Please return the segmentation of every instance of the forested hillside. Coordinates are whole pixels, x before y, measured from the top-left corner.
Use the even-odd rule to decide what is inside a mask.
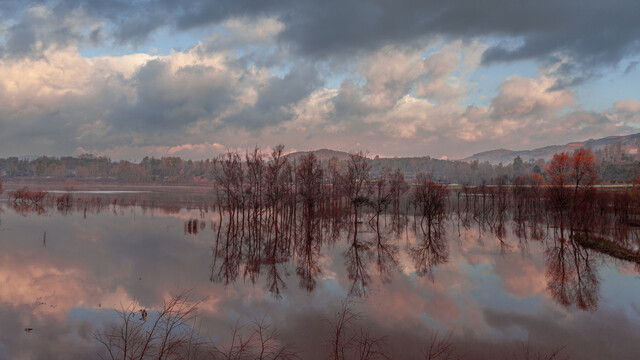
[[[78,157],[52,157],[42,156],[31,160],[14,157],[0,159],[0,176],[5,179],[45,181],[75,181],[182,184],[208,184],[214,179],[217,169],[216,165],[219,157],[196,161],[183,159],[178,157],[146,157],[138,163],[126,161],[114,161],[106,157],[85,154]],[[374,175],[387,170],[400,169],[408,179],[413,179],[419,173],[431,174],[435,180],[442,182],[475,185],[483,183],[510,183],[518,176],[537,174],[543,176],[548,163],[543,159],[523,161],[520,157],[516,157],[512,162],[493,164],[476,160],[450,160],[436,159],[429,157],[383,158],[377,157],[368,158]],[[609,152],[596,152],[600,183],[629,183],[640,174],[640,161],[621,153]],[[323,167],[333,166],[341,167],[347,157],[347,153],[325,150],[321,150],[323,156],[318,156]],[[302,157],[295,153],[286,157],[295,164]],[[241,153],[240,158],[245,159],[248,154]]]

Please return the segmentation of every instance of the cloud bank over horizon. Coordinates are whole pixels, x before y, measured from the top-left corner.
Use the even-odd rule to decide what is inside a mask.
[[[25,5],[0,0],[0,149],[0,155],[77,155],[88,152],[125,160],[176,155],[196,159],[212,157],[226,149],[265,148],[281,143],[294,150],[325,148],[348,151],[361,149],[383,156],[429,156],[458,158],[494,148],[521,149],[640,131],[640,95],[636,85],[640,80],[640,28],[637,24],[640,4],[634,1],[599,2],[553,1],[503,3],[498,1],[409,1],[393,2],[352,0],[336,2],[288,1],[140,2],[77,0],[37,1]]]

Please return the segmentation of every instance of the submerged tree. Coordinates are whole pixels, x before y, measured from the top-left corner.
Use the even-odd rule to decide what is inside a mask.
[[[188,292],[184,292],[165,302],[162,308],[155,314],[149,315],[145,308],[137,310],[140,306],[136,301],[117,311],[120,321],[104,330],[95,333],[95,339],[104,346],[107,355],[101,354],[100,357],[114,360],[125,359],[190,359],[199,358],[204,354],[197,354],[201,341],[193,330],[198,302],[191,302],[188,297]]]
[[[546,196],[549,203],[549,209],[558,216],[558,219],[562,224],[570,211],[569,220],[573,223],[572,230],[579,224],[585,224],[592,220],[590,212],[586,209],[593,199],[593,186],[597,180],[597,169],[593,153],[588,149],[579,149],[574,152],[572,157],[565,153],[555,154],[547,168],[547,175],[549,182],[546,192]]]
[[[196,323],[199,302],[190,301],[187,290],[165,302],[161,309],[156,312],[143,308],[135,301],[117,311],[119,321],[96,333],[94,337],[103,347],[103,351],[98,355],[101,359],[122,360],[135,360],[154,359],[158,360],[235,359],[250,359],[281,360],[300,359],[293,344],[282,342],[277,330],[265,320],[255,320],[247,330],[238,321],[230,332],[230,340],[226,343],[216,343],[198,333]]]
[[[358,152],[350,155],[347,164],[346,172],[340,178],[342,192],[349,202],[353,211],[354,219],[354,223],[358,223],[358,212],[360,207],[368,203],[371,192],[370,182],[371,174],[371,168],[366,153]]]
[[[438,226],[439,226],[446,215],[448,194],[448,189],[446,185],[438,183],[432,180],[432,177],[421,172],[417,177],[416,182],[411,195],[411,199],[420,217],[420,223],[423,233],[430,234]],[[426,221],[427,229],[424,228],[424,221]]]

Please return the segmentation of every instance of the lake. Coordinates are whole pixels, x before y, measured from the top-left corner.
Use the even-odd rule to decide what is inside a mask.
[[[497,224],[450,210],[437,226],[426,231],[422,220],[408,215],[399,226],[388,213],[380,217],[377,228],[374,216],[363,211],[356,223],[337,219],[294,218],[295,224],[274,237],[272,230],[253,227],[252,219],[219,214],[216,207],[194,201],[206,190],[189,188],[168,190],[147,189],[114,193],[104,189],[74,190],[73,197],[87,200],[65,208],[17,206],[6,199],[0,202],[0,359],[85,359],[106,356],[106,347],[95,339],[123,321],[115,310],[132,309],[135,321],[151,323],[164,302],[180,294],[197,303],[197,319],[190,323],[198,336],[221,351],[231,352],[235,329],[253,347],[257,337],[251,337],[257,322],[272,330],[274,347],[289,345],[288,352],[304,359],[327,359],[337,342],[344,344],[347,352],[369,346],[373,358],[424,358],[433,343],[444,349],[441,354],[475,359],[545,357],[555,355],[577,359],[636,358],[640,355],[640,266],[585,248],[571,240],[567,230],[550,227],[544,222],[516,222],[509,213]],[[637,233],[632,229],[625,235],[637,250]],[[336,340],[335,329],[340,322],[344,337]],[[341,323],[340,315],[353,315]]]

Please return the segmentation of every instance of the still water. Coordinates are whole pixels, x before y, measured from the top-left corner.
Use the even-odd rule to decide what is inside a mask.
[[[244,232],[232,235],[215,210],[189,209],[181,204],[159,207],[130,203],[125,206],[109,201],[97,208],[76,207],[60,211],[54,207],[35,210],[16,207],[6,201],[0,202],[0,359],[92,359],[104,354],[104,348],[94,339],[96,334],[119,320],[115,311],[137,301],[137,306],[152,313],[168,299],[187,290],[190,298],[198,301],[197,333],[221,345],[229,341],[233,326],[249,326],[256,321],[267,321],[277,332],[278,341],[292,345],[301,359],[326,359],[337,312],[347,303],[360,316],[350,326],[352,331],[362,330],[384,340],[380,349],[391,358],[423,358],[436,332],[441,338],[451,332],[450,343],[455,355],[472,359],[515,358],[560,353],[560,358],[589,359],[634,359],[640,356],[640,283],[638,266],[578,246],[547,227],[525,229],[507,219],[499,233],[478,222],[464,222],[451,213],[437,236],[428,236],[413,227],[413,218],[401,229],[392,230],[388,216],[381,217],[379,234],[364,215],[354,243],[354,232],[347,228],[308,248],[289,249],[289,256],[266,259],[242,242]]]

